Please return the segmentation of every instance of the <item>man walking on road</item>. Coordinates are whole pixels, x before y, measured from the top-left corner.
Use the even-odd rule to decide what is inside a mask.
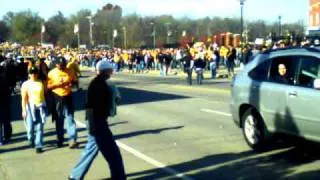
[[[38,78],[39,74],[39,70],[35,67],[32,67],[29,72],[30,79],[26,81],[22,84],[21,91],[21,97],[22,113],[23,119],[26,119],[28,140],[30,141],[31,147],[35,145],[36,153],[42,153],[43,141],[43,130],[47,115],[46,112],[47,111],[45,99],[45,87],[42,81]]]
[[[75,80],[71,73],[67,70],[66,65],[66,59],[63,57],[58,57],[57,62],[56,68],[50,71],[48,75],[48,90],[52,90],[56,107],[55,107],[57,117],[56,120],[56,129],[58,142],[57,143],[57,147],[62,147],[64,139],[64,119],[66,119],[68,127],[67,130],[69,137],[69,147],[72,149],[78,147],[77,138],[77,132],[75,123],[74,118],[74,113],[72,97],[72,84]]]
[[[11,93],[8,80],[8,74],[6,68],[5,62],[4,61],[4,57],[0,55],[0,146],[8,142],[10,139],[12,135],[12,129],[10,112],[11,110],[10,105],[11,107]]]
[[[124,180],[126,179],[124,167],[121,155],[118,147],[117,146],[112,133],[109,128],[107,120],[112,108],[112,91],[106,80],[110,78],[112,74],[113,68],[110,62],[104,61],[100,61],[97,65],[97,75],[92,81],[89,86],[88,90],[87,103],[86,118],[88,121],[88,140],[85,148],[83,152],[80,160],[77,164],[73,169],[69,178],[77,180],[83,179],[90,167],[90,166],[100,150],[103,156],[109,164],[111,174],[111,178],[115,180]]]

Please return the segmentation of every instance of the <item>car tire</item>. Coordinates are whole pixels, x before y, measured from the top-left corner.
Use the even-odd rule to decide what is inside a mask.
[[[242,129],[243,135],[247,144],[254,150],[258,151],[262,151],[265,147],[266,143],[265,132],[265,126],[262,117],[253,108],[249,108],[244,114],[241,119],[242,123]]]

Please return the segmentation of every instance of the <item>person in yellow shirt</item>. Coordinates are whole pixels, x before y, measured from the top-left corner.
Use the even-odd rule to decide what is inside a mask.
[[[45,97],[45,87],[42,81],[38,78],[39,74],[39,70],[34,66],[29,69],[29,75],[30,79],[26,81],[22,84],[21,91],[21,95],[22,103],[21,101],[22,109],[22,115],[24,120],[26,120],[27,136],[31,146],[36,148],[36,153],[42,153],[43,143],[43,127],[46,120],[47,112]]]
[[[113,59],[116,67],[115,70],[117,72],[119,72],[121,68],[121,57],[119,53],[117,52],[114,53],[114,58]]]
[[[221,60],[224,65],[226,65],[227,60],[227,56],[229,52],[229,49],[227,47],[223,46],[220,48],[220,54]]]
[[[81,72],[77,61],[75,57],[71,57],[71,59],[67,65],[67,68],[74,78],[75,78],[74,83],[74,84],[79,91],[79,76],[81,76]]]
[[[68,125],[67,130],[69,137],[69,148],[73,149],[78,147],[77,138],[77,131],[74,119],[74,113],[72,97],[72,84],[76,78],[70,72],[66,67],[66,59],[60,55],[57,60],[56,68],[50,71],[48,75],[48,81],[47,85],[49,90],[52,90],[56,107],[55,111],[57,116],[55,120],[56,124],[57,140],[57,145],[59,148],[63,146],[64,138],[64,120],[66,119]]]

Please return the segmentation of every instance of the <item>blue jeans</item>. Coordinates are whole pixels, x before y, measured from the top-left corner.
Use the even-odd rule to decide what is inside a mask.
[[[140,72],[140,65],[141,64],[137,63],[135,69],[136,67],[136,72]]]
[[[197,79],[197,84],[200,85],[202,84],[203,76],[203,69],[196,69]]]
[[[158,63],[159,69],[160,71],[160,75],[162,76],[166,75],[164,73],[164,67],[163,69],[164,64],[162,63]]]
[[[145,65],[143,61],[141,61],[140,64],[139,68],[140,66],[140,71],[142,71],[143,73],[145,66]]]
[[[216,62],[211,62],[210,64],[211,78],[214,79],[216,78],[216,71],[217,65],[216,67]]]
[[[226,63],[229,77],[231,74],[231,72],[233,76],[234,72],[234,67],[235,63],[234,65],[234,60],[227,60]]]
[[[43,140],[44,122],[44,118],[46,118],[46,114],[45,113],[40,111],[41,110],[35,110],[35,115],[34,113],[35,119],[34,121],[30,108],[27,108],[26,126],[27,130],[27,137],[29,141],[29,142],[34,143],[36,148],[42,148],[43,146]]]
[[[187,74],[187,81],[188,85],[192,85],[192,75],[193,69],[189,68],[185,68],[187,69],[185,70]]]
[[[88,138],[86,146],[83,152],[79,161],[76,165],[71,172],[71,176],[73,179],[82,180],[88,171],[93,161],[97,155],[99,150],[102,154],[106,161],[108,162],[111,174],[112,179],[119,180],[126,180],[125,173],[122,158],[119,150],[116,144],[112,134],[108,127],[104,132],[96,133],[95,137],[94,135],[88,134]]]
[[[119,72],[121,68],[121,65],[119,61],[117,64],[116,62],[116,72]]]
[[[69,137],[69,141],[72,142],[76,142],[77,140],[77,134],[76,125],[74,119],[74,112],[69,109],[68,108],[66,104],[62,104],[62,107],[57,109],[58,113],[57,111],[58,116],[56,120],[56,130],[58,142],[63,142],[64,140],[64,120],[68,121],[67,122],[67,132]],[[60,111],[62,112],[59,112]]]

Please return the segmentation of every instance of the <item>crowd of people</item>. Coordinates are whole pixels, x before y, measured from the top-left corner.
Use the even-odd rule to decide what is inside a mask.
[[[0,105],[0,147],[11,141],[12,129],[10,113],[11,113],[11,96],[16,93],[18,86],[21,97],[21,113],[26,129],[26,136],[31,148],[34,148],[37,154],[44,152],[44,129],[49,113],[52,115],[52,119],[55,123],[57,139],[56,142],[57,148],[63,148],[65,139],[64,134],[65,130],[64,125],[66,121],[69,149],[79,148],[76,124],[74,118],[74,114],[73,93],[76,89],[81,90],[78,86],[79,82],[77,77],[80,75],[79,66],[72,54],[68,62],[65,55],[58,54],[48,63],[48,59],[44,58],[40,53],[35,56],[16,56],[11,52],[5,56],[0,55],[0,94],[1,98]],[[107,121],[108,117],[116,115],[115,108],[119,98],[119,92],[116,87],[110,85],[106,82],[110,77],[113,72],[113,66],[108,60],[100,60],[96,65],[97,76],[89,85],[86,103],[86,117],[89,127],[88,141],[83,154],[80,160],[72,171],[69,179],[83,179],[99,150],[103,155],[109,164],[112,177],[116,179],[126,179],[121,155],[110,130]]]
[[[2,56],[12,60],[12,64],[16,65],[17,69],[27,65],[25,62],[36,58],[35,64],[44,64],[45,63],[49,70],[55,67],[55,61],[57,56],[63,56],[78,74],[79,73],[78,66],[95,68],[96,64],[101,60],[106,60],[113,64],[115,74],[122,71],[127,71],[130,73],[147,73],[152,71],[159,72],[159,76],[167,76],[170,74],[176,74],[181,70],[185,72],[191,78],[190,85],[192,84],[192,72],[196,72],[197,76],[197,83],[201,85],[203,78],[203,71],[210,71],[211,77],[216,79],[217,71],[221,66],[225,66],[227,68],[229,77],[234,76],[234,66],[240,64],[241,56],[241,49],[230,46],[222,46],[220,47],[215,44],[206,45],[203,43],[195,43],[194,45],[181,48],[134,49],[130,49],[126,50],[117,48],[106,50],[71,49],[63,48],[46,49],[39,47],[18,47],[14,49],[2,49]],[[20,81],[26,80],[27,74],[25,70],[19,72],[12,81],[17,80]],[[41,67],[41,71],[46,71],[45,67]]]

